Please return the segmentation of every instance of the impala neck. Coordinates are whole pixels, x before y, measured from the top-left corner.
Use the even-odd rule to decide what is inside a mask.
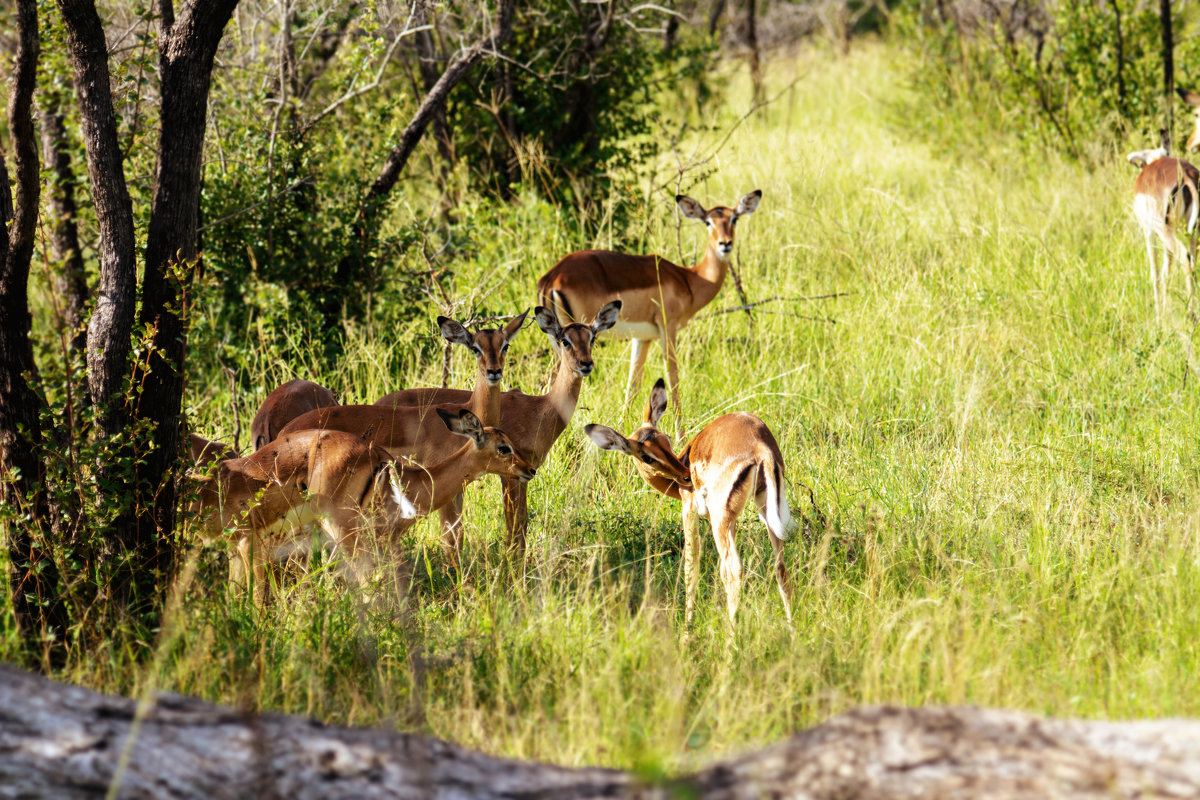
[[[500,415],[500,398],[502,386],[499,384],[492,386],[487,383],[485,368],[480,364],[477,369],[477,377],[468,407],[477,415],[485,427],[499,427]]]
[[[406,472],[412,475],[411,488],[417,490],[411,493],[410,499],[423,517],[434,509],[440,508],[461,492],[465,486],[482,475],[484,471],[476,467],[471,458],[474,444],[468,441],[463,447],[435,465],[424,468],[406,468]]]
[[[707,250],[704,256],[691,270],[707,283],[712,285],[712,293],[708,300],[715,296],[723,284],[729,269],[729,259],[722,259],[718,254],[716,243],[710,238]]]
[[[644,473],[639,467],[639,472],[644,481],[652,488],[661,493],[673,499],[680,500],[680,485],[674,481],[657,475]]]
[[[545,397],[553,409],[560,424],[559,432],[565,428],[575,412],[581,390],[583,379],[567,362],[565,354],[560,354],[554,379]]]

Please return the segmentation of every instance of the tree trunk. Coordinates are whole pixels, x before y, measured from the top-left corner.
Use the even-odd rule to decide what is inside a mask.
[[[757,13],[756,0],[747,0],[746,15],[746,43],[753,90],[753,103],[757,105],[762,99],[762,78],[759,47],[757,35]]]
[[[42,141],[43,155],[52,172],[53,177],[47,203],[50,227],[50,252],[57,268],[55,275],[55,293],[61,301],[61,324],[70,337],[69,350],[72,357],[86,353],[87,331],[82,322],[89,292],[86,273],[77,233],[75,190],[75,175],[71,165],[63,116],[58,92],[48,93],[43,96],[43,104],[49,106],[42,111]]]
[[[1161,34],[1162,32],[1163,84],[1166,125],[1167,131],[1173,131],[1173,105],[1174,83],[1173,42],[1171,0],[1160,0]]]
[[[57,568],[46,549],[52,528],[42,463],[37,451],[42,439],[40,414],[45,402],[28,380],[38,376],[30,339],[31,319],[28,306],[28,284],[38,212],[40,186],[37,141],[32,118],[32,105],[39,51],[39,38],[36,0],[19,0],[17,8],[17,49],[8,108],[8,122],[13,145],[16,186],[15,203],[7,203],[0,221],[0,499],[10,514],[3,518],[10,565],[10,587],[15,620],[28,653],[46,669],[56,664],[64,653],[66,613],[60,590]],[[0,154],[0,176],[7,196],[10,175]]]
[[[127,373],[132,327],[135,312],[137,271],[132,207],[125,178],[112,99],[105,34],[93,0],[57,0],[67,30],[67,40],[79,103],[92,200],[98,224],[100,273],[95,308],[88,328],[87,341],[89,390],[93,404],[101,409],[99,425],[102,436],[117,436],[128,429],[128,413],[120,399]]]
[[[1019,712],[965,708],[868,707],[854,710],[765,748],[674,778],[646,778],[611,769],[562,767],[493,757],[433,738],[389,730],[327,727],[306,718],[240,712],[178,695],[158,695],[140,712],[135,702],[52,681],[0,665],[0,783],[8,796],[71,798],[114,797],[212,800],[247,797],[309,799],[336,797],[454,800],[582,800],[587,798],[747,800],[768,797],[783,800],[907,800],[920,797],[989,800],[1068,797],[1083,800],[1108,800],[1115,797],[1180,798],[1200,794],[1200,721],[1156,720],[1123,723],[1047,719]]]
[[[170,580],[174,561],[173,536],[177,499],[175,467],[183,434],[182,403],[186,349],[186,294],[196,262],[203,145],[212,68],[217,47],[238,0],[194,0],[174,19],[164,12],[159,44],[162,106],[157,165],[148,236],[139,325],[153,331],[149,352],[134,368],[133,385],[138,388],[135,417],[150,423],[154,444],[135,468],[135,505],[115,527],[118,535],[123,537],[126,551],[137,556],[116,591],[125,603],[158,603]]]

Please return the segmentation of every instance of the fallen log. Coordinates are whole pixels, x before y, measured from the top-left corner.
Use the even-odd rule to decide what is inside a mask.
[[[0,797],[92,798],[108,793],[120,798],[392,798],[570,800],[589,798],[814,798],[1167,798],[1200,797],[1200,722],[1167,720],[1115,722],[1048,719],[1024,713],[961,707],[865,707],[846,713],[776,744],[660,784],[649,785],[624,772],[597,768],[573,769],[492,757],[429,737],[386,730],[327,727],[311,719],[274,714],[247,714],[177,694],[159,694],[139,715],[136,702],[58,683],[0,664]]]

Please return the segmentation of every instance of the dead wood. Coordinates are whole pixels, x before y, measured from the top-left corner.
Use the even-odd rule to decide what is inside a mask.
[[[136,723],[137,703],[62,684],[7,666],[0,666],[0,798],[33,797],[78,798],[104,795],[120,771],[115,797],[126,798],[395,798],[567,800],[586,798],[825,798],[885,800],[889,798],[1179,798],[1200,796],[1200,722],[1176,720],[1121,722],[1054,720],[1023,713],[959,707],[865,707],[842,715],[767,748],[728,760],[666,783],[649,785],[626,773],[600,768],[571,769],[492,757],[425,736],[387,730],[327,727],[310,719],[273,714],[251,715],[179,695],[158,694]]]

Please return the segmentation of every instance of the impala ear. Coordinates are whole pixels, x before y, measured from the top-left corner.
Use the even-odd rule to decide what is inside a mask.
[[[438,316],[437,321],[442,335],[447,341],[464,346],[471,349],[475,347],[474,337],[466,330],[464,326],[455,320],[444,316]]]
[[[538,306],[534,308],[535,319],[540,328],[556,343],[561,336],[562,329],[554,312],[550,309],[543,306]]]
[[[617,323],[619,316],[619,312],[622,306],[622,300],[614,300],[603,307],[597,312],[596,316],[591,325],[593,332],[597,334],[611,328]]]
[[[675,199],[680,212],[686,217],[705,222],[707,218],[706,210],[696,201],[689,197],[681,195],[677,195]]]
[[[660,377],[654,385],[648,399],[644,414],[644,421],[653,427],[657,427],[668,406],[668,395],[664,379]]]
[[[584,427],[585,434],[591,439],[595,446],[601,449],[618,451],[627,454],[633,454],[626,438],[615,430],[605,425],[589,424]]]
[[[752,213],[756,210],[759,204],[762,194],[761,190],[756,190],[743,196],[739,202],[735,213],[739,216]]]
[[[505,340],[506,343],[512,339],[522,328],[526,320],[529,310],[527,310],[506,324],[503,329]]]
[[[482,443],[484,436],[484,428],[478,417],[468,409],[462,409],[457,415],[442,408],[437,408],[436,411],[451,432],[470,439],[479,447]]]

